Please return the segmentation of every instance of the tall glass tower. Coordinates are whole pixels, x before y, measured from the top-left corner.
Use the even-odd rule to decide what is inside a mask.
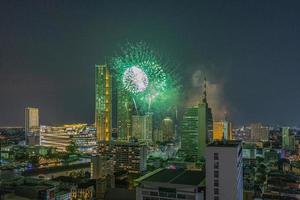
[[[206,87],[206,79],[204,83],[203,95],[202,99],[198,105],[187,109],[183,117],[181,128],[181,146],[183,151],[186,155],[188,159],[192,159],[192,160],[204,158],[205,149],[207,145],[212,142],[213,121],[211,108],[209,107],[207,102]]]
[[[117,89],[117,118],[118,136],[118,140],[123,141],[128,141],[132,136],[132,116],[133,108],[132,101],[129,96],[128,92],[123,88],[122,88],[121,84],[118,84]]]
[[[95,65],[95,124],[97,132],[97,141],[110,141],[111,139],[112,116],[112,83],[111,74],[109,66],[105,65]]]

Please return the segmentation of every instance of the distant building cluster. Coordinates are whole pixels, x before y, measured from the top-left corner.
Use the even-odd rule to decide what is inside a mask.
[[[157,117],[155,112],[150,109],[150,105],[152,96],[143,96],[149,100],[147,112],[140,112],[132,95],[116,83],[113,71],[109,64],[95,66],[95,123],[90,125],[81,123],[60,125],[41,125],[39,118],[39,109],[31,107],[25,108],[25,129],[16,129],[6,128],[5,134],[1,134],[1,138],[13,138],[11,132],[16,132],[18,136],[9,141],[1,142],[1,170],[14,170],[13,177],[1,175],[3,180],[0,184],[1,195],[6,198],[49,199],[107,199],[111,196],[126,195],[139,200],[181,200],[185,199],[208,200],[296,199],[300,199],[300,133],[298,128],[290,127],[269,126],[262,123],[253,123],[248,126],[234,127],[232,122],[226,117],[222,119],[213,119],[213,111],[209,105],[207,97],[206,78],[204,80],[201,98],[196,105],[186,108],[182,114],[182,118],[178,117],[177,108],[162,116]],[[137,80],[129,76],[141,75],[140,79],[146,81],[144,72],[140,72],[135,65],[130,70],[138,70],[128,72],[126,81],[126,87],[130,87],[134,92],[144,90],[148,82],[138,83],[130,83]],[[19,132],[25,132],[25,145]],[[4,130],[0,128],[0,133]]]

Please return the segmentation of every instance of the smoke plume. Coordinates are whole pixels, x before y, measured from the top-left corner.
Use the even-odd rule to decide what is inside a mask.
[[[191,76],[191,82],[192,87],[188,87],[191,88],[187,91],[186,106],[186,107],[190,107],[196,105],[202,100],[203,94],[204,77],[206,77],[207,96],[207,100],[209,105],[212,109],[214,120],[215,121],[224,119],[228,114],[228,107],[226,101],[224,97],[224,81],[220,79],[216,80],[212,79],[210,75],[205,73],[201,70],[196,70]]]

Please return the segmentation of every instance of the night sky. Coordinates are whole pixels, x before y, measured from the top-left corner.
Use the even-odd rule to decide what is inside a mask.
[[[206,73],[209,82],[215,87],[214,101],[227,112],[235,124],[244,124],[261,121],[266,123],[286,125],[300,125],[300,1],[277,1],[273,0],[229,1],[224,0],[216,1],[174,1],[157,0],[145,1],[99,1],[74,1],[48,0],[24,1],[2,0],[0,4],[0,126],[23,125],[25,106],[34,106],[40,108],[41,124],[57,124],[79,122],[92,123],[94,118],[94,63],[102,63],[116,52],[121,44],[127,41],[144,41],[174,62],[178,64],[178,74],[181,78],[186,97],[182,105],[195,98],[197,87],[193,82],[195,74]]]

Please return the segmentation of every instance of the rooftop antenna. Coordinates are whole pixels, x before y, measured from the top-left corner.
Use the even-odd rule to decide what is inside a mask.
[[[203,90],[202,99],[202,103],[205,103],[206,105],[207,101],[207,85],[206,76],[204,77]]]

